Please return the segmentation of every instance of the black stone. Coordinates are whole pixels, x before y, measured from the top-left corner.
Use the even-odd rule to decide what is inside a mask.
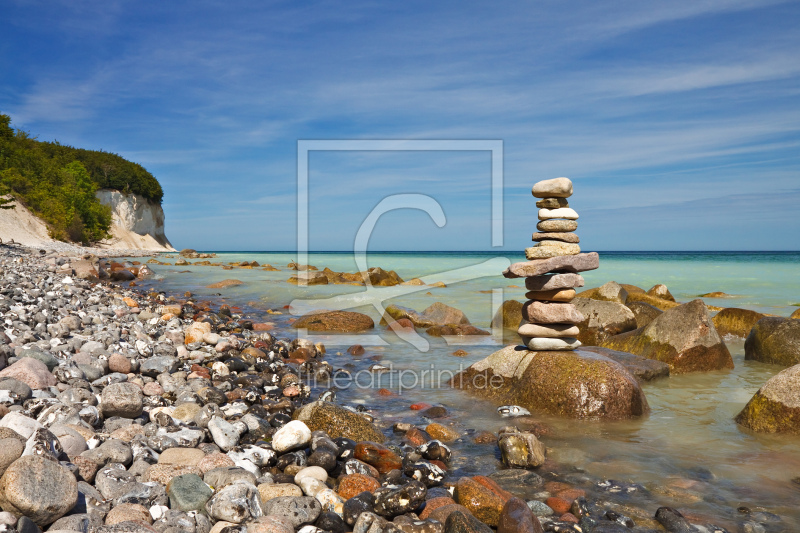
[[[369,491],[365,491],[349,499],[344,503],[343,510],[343,519],[347,525],[352,526],[356,521],[362,512],[372,512],[375,504],[375,495]]]
[[[344,533],[348,531],[347,525],[343,519],[333,512],[322,512],[320,515],[314,525],[323,530],[332,533]]]

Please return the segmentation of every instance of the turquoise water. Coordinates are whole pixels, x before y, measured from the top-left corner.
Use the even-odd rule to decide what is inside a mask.
[[[800,488],[790,480],[800,475],[800,436],[757,435],[739,428],[732,420],[759,387],[782,368],[744,360],[743,339],[728,338],[727,343],[735,362],[735,370],[673,377],[643,385],[652,413],[638,420],[612,423],[584,422],[536,416],[552,429],[543,440],[564,468],[599,479],[606,478],[643,484],[650,492],[641,503],[653,512],[659,505],[672,505],[734,530],[742,519],[738,506],[779,514],[783,521],[773,526],[790,531],[800,530]],[[437,300],[463,310],[472,323],[487,330],[497,306],[505,299],[525,299],[521,280],[507,280],[499,274],[511,261],[523,260],[510,254],[474,253],[372,253],[367,260],[368,265],[396,271],[404,280],[423,276],[426,282],[445,281],[447,288],[413,287],[376,288],[368,294],[363,286],[329,285],[298,287],[285,281],[295,273],[285,266],[298,257],[290,253],[220,253],[212,262],[258,261],[279,267],[279,272],[200,266],[181,267],[152,265],[158,279],[146,284],[175,295],[192,291],[197,299],[229,303],[264,321],[274,322],[280,337],[292,335],[290,310],[348,308],[369,314],[377,323],[381,315],[375,305],[395,303],[421,310]],[[377,362],[397,372],[378,376],[363,371],[361,386],[340,391],[340,400],[368,406],[387,427],[396,421],[423,422],[408,406],[417,401],[446,405],[455,416],[450,419],[460,431],[497,430],[508,421],[496,417],[495,406],[438,385],[432,375],[441,380],[498,349],[504,342],[499,332],[467,340],[432,338],[423,333],[415,346],[378,326],[369,338],[313,337],[327,346],[329,363],[358,372]],[[664,282],[678,301],[688,301],[700,294],[719,290],[734,297],[704,300],[712,306],[745,308],[782,316],[791,314],[800,298],[800,253],[616,253],[601,253],[601,268],[584,274],[587,289],[611,280],[647,288]],[[455,445],[455,467],[466,473],[490,472],[499,465],[494,448],[474,445],[467,439]],[[307,262],[320,268],[353,272],[358,268],[351,253],[312,253]],[[205,286],[231,277],[245,283],[225,289],[209,289]],[[363,357],[351,357],[344,352],[348,345],[358,342],[368,349]],[[394,391],[393,397],[380,396],[375,392],[382,386]],[[421,369],[430,371],[424,383],[414,382]],[[457,348],[468,352],[463,358],[451,355]],[[284,314],[266,314],[268,308]]]

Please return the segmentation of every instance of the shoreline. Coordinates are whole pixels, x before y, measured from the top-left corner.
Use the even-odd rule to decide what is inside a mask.
[[[305,374],[310,370],[317,372],[325,372],[327,363],[327,370],[329,374],[336,371],[327,361],[335,362],[337,366],[346,362],[346,359],[329,359],[319,348],[299,340],[292,342],[277,340],[273,337],[282,333],[280,329],[274,330],[270,332],[258,333],[246,327],[242,328],[230,328],[220,321],[227,318],[238,322],[240,327],[244,323],[236,317],[236,313],[230,313],[230,306],[227,312],[213,312],[184,304],[179,303],[180,298],[175,298],[176,302],[171,302],[169,296],[165,297],[161,296],[154,300],[151,296],[145,295],[139,287],[125,288],[118,285],[104,284],[92,288],[92,284],[78,280],[71,285],[80,290],[78,294],[82,292],[99,293],[104,293],[113,301],[119,301],[114,307],[114,312],[108,320],[112,325],[116,321],[124,321],[130,326],[120,328],[120,336],[124,335],[123,331],[128,330],[129,339],[132,331],[137,342],[130,343],[128,348],[113,341],[101,348],[93,346],[97,351],[94,356],[91,349],[84,351],[85,344],[90,343],[93,336],[89,335],[89,340],[76,350],[69,350],[70,346],[68,343],[54,345],[50,347],[66,346],[65,351],[54,350],[49,353],[61,354],[56,356],[58,365],[71,361],[77,365],[79,370],[82,364],[92,366],[96,354],[100,352],[112,352],[112,348],[119,347],[123,357],[129,361],[131,372],[124,376],[118,376],[110,381],[118,379],[123,383],[131,383],[143,390],[143,404],[145,411],[149,410],[149,416],[139,415],[116,422],[121,425],[111,431],[95,433],[93,437],[104,442],[116,442],[122,435],[132,436],[133,440],[137,439],[136,435],[147,435],[149,430],[145,429],[150,424],[154,424],[152,428],[157,434],[160,430],[156,428],[162,423],[158,417],[159,413],[167,413],[173,421],[164,420],[167,425],[161,428],[184,428],[179,431],[195,431],[197,419],[197,412],[187,421],[178,417],[175,407],[170,411],[170,402],[168,398],[175,397],[168,389],[175,386],[172,379],[182,380],[185,385],[181,386],[186,390],[193,390],[193,394],[198,395],[196,399],[188,403],[203,402],[202,398],[210,398],[206,395],[199,396],[200,390],[206,389],[196,387],[200,382],[196,381],[194,386],[189,386],[191,381],[200,380],[212,387],[223,391],[224,401],[222,396],[211,396],[219,399],[222,410],[217,412],[222,414],[219,424],[222,428],[226,428],[229,431],[214,431],[209,425],[207,420],[201,440],[210,440],[210,442],[196,443],[194,447],[183,447],[179,446],[174,449],[198,449],[203,450],[203,459],[211,456],[220,461],[228,463],[217,455],[219,451],[213,451],[209,444],[213,443],[219,449],[219,443],[223,441],[223,437],[215,438],[222,433],[230,436],[230,425],[238,428],[234,432],[241,431],[239,445],[243,441],[250,445],[258,444],[260,438],[274,437],[275,430],[279,427],[285,427],[289,420],[277,416],[281,413],[290,416],[295,413],[300,404],[310,399],[312,391],[303,389],[304,364],[307,368]],[[576,515],[586,514],[592,516],[597,515],[598,509],[593,507],[598,501],[613,502],[615,488],[624,491],[632,488],[632,494],[640,490],[634,483],[601,486],[600,483],[605,483],[609,480],[592,479],[577,472],[570,473],[569,468],[565,470],[555,463],[551,462],[540,468],[531,470],[505,469],[496,470],[501,474],[496,476],[490,475],[489,479],[501,484],[505,488],[495,487],[491,482],[487,482],[490,487],[486,490],[474,487],[472,482],[456,480],[461,479],[478,479],[478,485],[484,479],[479,476],[470,477],[465,475],[459,478],[454,476],[465,469],[458,466],[469,457],[462,454],[461,450],[464,446],[471,447],[477,446],[483,449],[483,453],[497,453],[489,450],[496,450],[496,446],[488,435],[483,434],[482,438],[491,441],[487,444],[478,445],[470,442],[464,443],[465,440],[471,440],[478,437],[477,432],[462,434],[451,441],[453,457],[449,470],[451,474],[442,480],[445,487],[455,487],[455,494],[450,493],[446,495],[443,490],[436,488],[442,484],[428,480],[432,485],[426,488],[426,493],[436,494],[436,498],[457,498],[446,505],[455,505],[458,498],[458,483],[461,483],[463,492],[468,488],[480,492],[484,504],[497,508],[498,515],[503,512],[508,499],[506,490],[519,496],[523,496],[532,502],[537,501],[540,505],[532,505],[542,515],[538,518],[546,528],[554,527],[557,521],[563,527],[569,527],[570,518],[565,515],[570,514],[577,520],[582,517]],[[449,425],[447,416],[443,418],[432,416],[424,418],[431,424],[435,424],[437,426],[421,425],[412,421],[421,419],[413,419],[408,415],[405,420],[397,421],[397,417],[389,416],[389,413],[374,412],[369,414],[375,418],[381,434],[385,437],[390,434],[389,441],[399,446],[406,442],[405,448],[389,449],[391,453],[399,453],[407,456],[410,452],[412,457],[419,452],[419,446],[423,445],[425,440],[431,437],[431,433],[440,431],[442,437],[453,437],[452,433],[455,426]],[[286,474],[286,468],[293,466],[287,463],[282,470],[275,467],[271,460],[267,462],[270,466],[253,463],[253,448],[248,448],[248,452],[229,451],[226,455],[232,463],[237,464],[237,460],[242,464],[253,470],[252,466],[248,465],[242,461],[249,461],[258,467],[259,476],[255,476],[255,481],[266,481],[262,483],[250,483],[255,487],[257,492],[262,493],[262,485],[268,485],[263,490],[274,489],[276,485],[292,485],[303,494],[307,492],[301,482],[298,486],[293,478]],[[271,388],[265,384],[261,384],[260,403],[238,392],[254,387],[253,382],[242,388],[232,387],[226,391],[224,385],[231,382],[228,377],[239,374],[239,380],[245,376],[259,376],[265,372],[275,376],[282,375],[277,388]],[[626,507],[624,498],[622,503],[616,503],[617,513],[624,515],[625,510],[638,524],[647,524],[648,528],[638,527],[632,531],[662,531],[653,517],[656,510],[654,501],[659,499],[648,496],[640,503],[648,502],[647,508],[640,508],[635,505],[631,506],[629,501]],[[151,466],[145,457],[153,458],[152,454],[143,456],[139,452],[140,458],[136,458],[135,450],[127,470],[137,472],[133,475],[139,479],[145,479],[141,476],[149,476],[148,479],[162,479],[160,471],[169,469],[163,468],[152,469],[158,466],[160,461]],[[204,330],[197,341],[186,344],[182,342],[177,342],[181,336],[186,335],[191,329],[200,327],[191,324],[199,324],[190,318],[177,318],[190,310],[191,310],[193,319],[202,318],[203,314],[215,317],[211,321],[218,325],[214,328],[201,328]],[[152,364],[154,359],[159,359],[165,357],[174,357],[175,369],[170,367],[168,372],[161,372],[154,374],[154,372],[165,367],[150,369],[147,374],[143,374],[142,367],[147,365],[149,360]],[[54,274],[41,262],[36,249],[25,251],[29,253],[16,255],[29,255],[29,260],[36,264],[30,266],[30,272],[34,273],[38,272],[38,276]],[[560,505],[567,505],[567,508],[561,509],[565,511],[560,516],[566,520],[559,521],[547,516],[547,512],[543,505],[548,498],[556,498],[550,502],[555,506]],[[374,480],[381,482],[387,490],[400,490],[390,488],[405,480],[407,487],[410,482],[408,478],[398,477],[385,477],[388,473]],[[164,323],[163,332],[158,338],[143,331],[136,325],[150,324],[155,320],[155,324]],[[444,469],[448,469],[447,463],[442,461],[441,466],[435,462],[442,458],[424,458],[424,453],[419,456],[419,460]],[[166,477],[173,476],[179,472],[196,472],[188,467],[192,465],[181,465],[181,469],[174,469],[163,475]],[[608,526],[608,529],[595,529],[599,531],[616,531],[613,521],[606,518],[602,520],[602,526]],[[341,487],[341,484],[348,475],[354,475],[359,472],[345,473],[344,477],[340,474],[337,481],[331,481],[332,485]],[[105,444],[96,443],[94,448],[85,450],[87,455],[96,456],[95,450],[101,450]],[[241,412],[231,408],[238,403],[244,404],[248,411],[243,417]],[[90,388],[97,388],[101,395],[101,411],[103,403],[102,391],[107,385],[99,384],[91,385]],[[255,418],[265,421],[277,417],[277,428],[271,421],[265,426],[260,422],[251,418]],[[60,393],[75,389],[74,385],[70,386],[66,382],[58,386],[65,389]],[[306,351],[295,355],[304,357],[306,359],[289,358],[290,353],[304,350]],[[105,371],[107,376],[114,375],[107,373],[112,370],[110,358],[108,362],[109,368],[103,369],[100,364],[101,372]],[[336,497],[326,492],[325,497],[330,497],[334,509],[336,509]],[[276,365],[281,369],[278,374],[269,371],[270,365]],[[700,520],[713,521],[713,519],[702,517],[692,517],[694,522]],[[510,423],[525,424],[525,420],[508,419]],[[65,337],[58,337],[65,339],[76,339],[71,330]],[[154,445],[146,439],[138,439],[147,442],[147,446],[152,450]],[[351,419],[355,422],[361,423],[362,415],[356,415],[358,419]],[[548,435],[539,435],[546,444],[548,440]],[[114,364],[124,365],[124,362],[116,358]],[[533,423],[528,427],[532,429],[536,427],[535,420],[528,420]],[[340,455],[342,451],[341,446],[337,443],[336,450]],[[277,461],[288,454],[282,454],[273,458]],[[268,350],[276,353],[277,358],[270,357]],[[349,411],[344,413],[339,413],[339,416],[351,416]],[[256,448],[269,450],[269,446],[261,445],[265,447],[253,446]],[[158,391],[156,384],[161,388],[161,394],[150,394]],[[474,509],[474,515],[480,515],[480,509]],[[721,521],[730,527],[735,527],[735,524]],[[7,255],[8,250],[3,246],[3,256]],[[452,414],[456,415],[458,408],[452,408]],[[172,378],[160,377],[164,373],[168,374]],[[182,389],[180,385],[174,389],[175,393]],[[111,430],[105,423],[101,429]],[[244,460],[239,453],[245,453],[245,457],[251,457]],[[410,398],[402,399],[407,404],[411,402]],[[171,431],[167,431],[161,434],[168,437]],[[314,454],[312,453],[304,460],[309,461]],[[272,483],[266,483],[268,473]],[[615,522],[620,525],[626,521],[622,515],[622,522]],[[145,461],[138,463],[139,470],[134,470],[138,461]],[[249,415],[253,415],[245,422],[241,422]],[[559,495],[563,496],[563,502],[558,501]],[[239,303],[244,302],[227,302],[228,305]],[[507,500],[499,504],[498,498]],[[590,524],[589,520],[584,520],[584,525]],[[417,401],[425,399],[419,398],[420,394],[417,394]],[[234,414],[225,413],[226,408]],[[74,331],[79,331],[82,326],[78,326]],[[434,469],[430,468],[429,472],[438,472]],[[307,496],[295,496],[296,498],[311,497]],[[497,517],[486,519],[491,522]],[[242,428],[241,423],[246,425],[247,429]],[[167,402],[166,406],[162,403],[165,398]],[[226,361],[236,359],[231,364]],[[112,294],[121,296],[115,299]],[[332,470],[327,472],[335,472],[335,465]],[[77,461],[79,466],[84,461]],[[174,448],[164,448],[161,453],[168,449]],[[562,531],[570,531],[570,529],[562,529]],[[138,372],[134,369],[139,365]],[[260,368],[263,370],[252,373]],[[120,298],[128,298],[131,300],[124,300]],[[152,506],[149,511],[152,516]],[[404,512],[397,516],[408,514]],[[152,375],[159,378],[154,380]],[[198,527],[197,521],[193,526]],[[431,408],[438,407],[431,404]],[[403,460],[399,466],[403,467]],[[372,482],[365,480],[372,486]],[[87,442],[92,439],[83,439]],[[234,445],[231,450],[237,449]],[[361,456],[367,458],[368,454]],[[3,276],[8,276],[6,271]],[[114,510],[109,509],[109,514]],[[161,355],[169,353],[173,355]],[[295,378],[287,378],[291,375]],[[103,380],[102,376],[97,379]],[[292,413],[286,412],[291,409]],[[263,360],[261,364],[258,359]],[[119,370],[118,366],[113,368]],[[87,368],[89,372],[93,369]],[[283,377],[287,379],[284,383]],[[455,512],[454,508],[449,510]],[[367,467],[366,471],[371,472]],[[433,497],[427,500],[432,501]],[[60,320],[55,324],[60,324]],[[183,410],[179,414],[183,415]],[[359,474],[369,476],[369,474]],[[340,502],[343,506],[345,502]],[[448,520],[444,520],[443,525]],[[168,312],[161,314],[162,311]],[[242,363],[246,364],[243,368]],[[463,514],[463,511],[457,511]],[[241,383],[238,387],[242,387]],[[423,510],[420,514],[424,514]]]

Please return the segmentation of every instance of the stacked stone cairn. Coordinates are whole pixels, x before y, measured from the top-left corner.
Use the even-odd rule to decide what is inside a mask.
[[[579,332],[578,324],[584,320],[583,316],[571,302],[576,293],[575,288],[584,286],[584,278],[577,273],[599,267],[599,257],[597,253],[580,253],[579,239],[576,234],[578,214],[569,205],[567,199],[573,194],[573,183],[567,178],[561,177],[537,182],[532,189],[533,196],[537,198],[538,216],[537,232],[533,233],[532,240],[537,244],[525,250],[527,261],[511,265],[504,273],[505,278],[525,278],[527,301],[522,308],[522,321],[518,330],[524,345],[531,351],[574,350],[582,344],[576,338]]]

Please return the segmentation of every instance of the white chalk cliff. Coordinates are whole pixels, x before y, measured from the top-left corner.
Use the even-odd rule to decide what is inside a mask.
[[[139,195],[122,193],[112,189],[102,189],[95,194],[102,204],[110,206],[112,214],[111,238],[95,245],[98,248],[113,250],[175,251],[164,233],[164,212],[160,205],[152,202]],[[21,204],[16,203],[16,209],[0,210],[0,238],[5,242],[13,241],[22,245],[47,247],[49,243],[56,242],[49,236],[46,224]]]
[[[125,194],[119,191],[110,189],[101,189],[95,194],[101,203],[110,206],[112,213],[111,239],[100,244],[100,248],[175,251],[165,234],[164,223],[164,212],[160,205],[150,201],[139,195],[133,194]]]

